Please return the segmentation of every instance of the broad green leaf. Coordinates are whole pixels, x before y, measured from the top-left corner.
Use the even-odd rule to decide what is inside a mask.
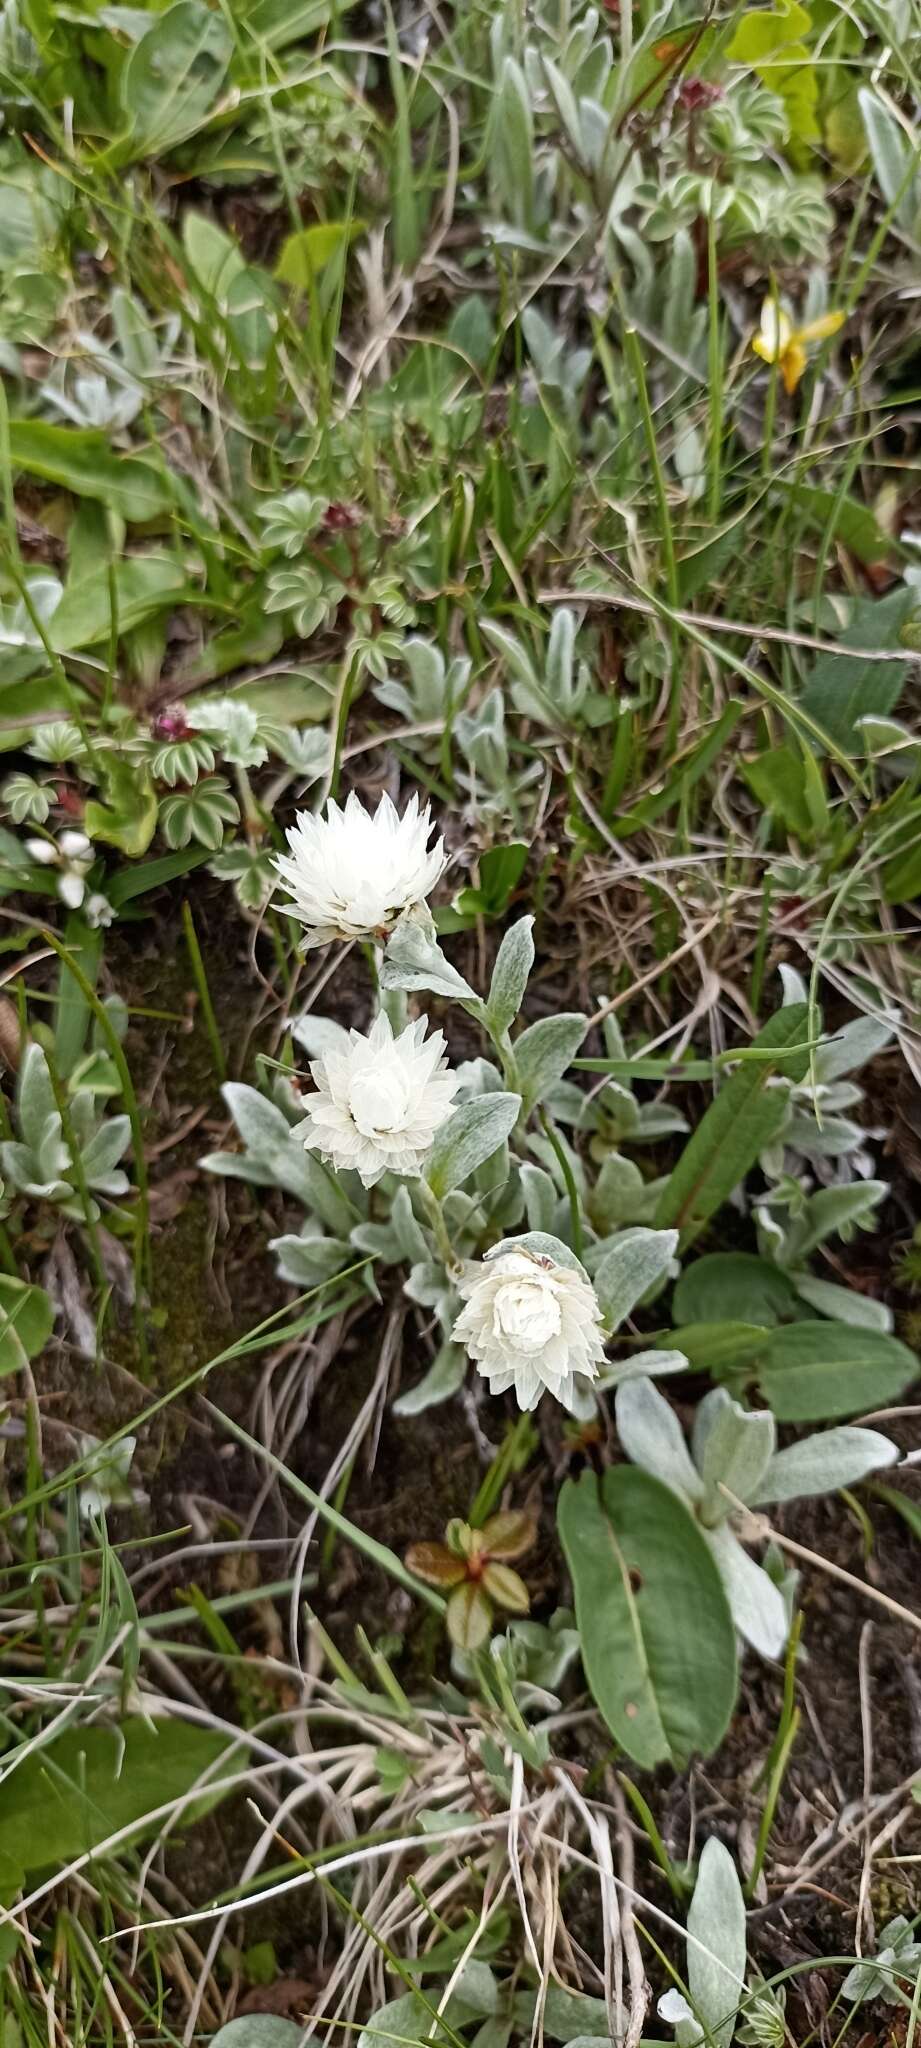
[[[783,1271],[753,1253],[730,1252],[706,1255],[687,1266],[676,1285],[673,1297],[673,1314],[677,1323],[754,1322],[765,1326],[796,1319],[800,1312],[793,1283]]]
[[[788,1053],[791,1046],[801,1047],[807,1039],[808,1004],[788,1004],[769,1019],[752,1043],[755,1048],[775,1050],[776,1058],[744,1062],[722,1087],[687,1144],[662,1193],[655,1220],[658,1226],[678,1225],[685,1245],[691,1243],[709,1218],[743,1181],[763,1149],[779,1131],[787,1110],[786,1091],[766,1086],[778,1072],[800,1080],[808,1064],[808,1052]]]
[[[814,825],[806,794],[806,771],[801,749],[788,742],[767,749],[752,761],[743,765],[743,775],[764,809],[775,813],[785,828],[809,843],[814,836]]]
[[[202,1801],[208,1806],[221,1796],[220,1777],[235,1767],[226,1737],[177,1718],[148,1721],[137,1717],[115,1726],[93,1726],[68,1730],[35,1751],[0,1784],[0,1830],[4,1853],[24,1871],[54,1867],[91,1850],[112,1834],[189,1791],[208,1772],[208,1784],[202,1788]],[[214,1768],[226,1756],[228,1767],[219,1775]],[[202,1806],[197,1798],[186,1818]]]
[[[871,506],[847,496],[842,497],[832,490],[796,484],[785,486],[795,498],[795,508],[805,516],[808,524],[823,533],[828,541],[837,540],[867,566],[886,561],[892,550],[892,537],[880,524]]]
[[[275,279],[307,292],[313,281],[335,256],[364,231],[365,223],[358,219],[316,223],[289,235],[282,245],[274,270]]]
[[[168,612],[188,594],[189,584],[180,564],[170,556],[140,555],[117,562],[110,577],[97,571],[93,576],[68,584],[49,626],[49,641],[57,653],[69,653],[109,639],[114,619],[120,636],[158,614]]]
[[[662,1341],[685,1354],[692,1370],[705,1371],[716,1380],[732,1380],[741,1374],[750,1374],[756,1362],[762,1355],[767,1332],[763,1326],[741,1321],[727,1321],[717,1320],[680,1326],[668,1332]]]
[[[455,899],[455,910],[465,918],[481,915],[493,919],[503,915],[526,865],[529,849],[523,842],[513,842],[486,850],[479,858],[479,885],[463,888]]]
[[[199,128],[212,112],[227,71],[233,48],[232,31],[221,13],[210,9],[203,0],[177,0],[162,13],[153,17],[150,27],[134,48],[122,74],[122,100],[127,120],[127,131],[109,154],[111,162],[126,163],[140,157],[164,154]]]
[[[893,650],[900,645],[900,631],[917,605],[917,594],[904,585],[879,600],[860,599],[854,603],[850,621],[842,636],[842,648],[855,650],[854,654],[820,654],[812,665],[799,704],[833,741],[849,750],[856,750],[858,737],[857,721],[865,716],[890,714],[895,708],[905,684],[910,661],[875,661],[860,657],[864,650]]]
[[[106,802],[91,800],[86,803],[84,821],[87,833],[95,839],[114,846],[129,857],[139,857],[148,849],[156,829],[158,814],[158,801],[146,778],[146,771],[127,760],[114,760],[109,764],[103,786]]]
[[[592,1693],[613,1735],[633,1759],[647,1769],[663,1761],[683,1770],[695,1753],[710,1754],[723,1737],[735,1702],[737,1669],[735,1630],[717,1569],[703,1536],[683,1504],[659,1481],[643,1471],[623,1466],[606,1471],[601,1482],[591,1473],[563,1485],[558,1512],[560,1534],[574,1586],[583,1661]]]
[[[18,1370],[25,1361],[37,1355],[49,1340],[54,1325],[54,1309],[51,1300],[42,1288],[2,1273],[0,1277],[0,1377]]]
[[[757,1368],[758,1387],[779,1421],[800,1422],[833,1419],[880,1408],[898,1398],[919,1374],[919,1361],[912,1350],[888,1334],[829,1321],[804,1321],[769,1331]]]
[[[20,470],[71,491],[76,496],[99,500],[131,524],[152,521],[171,509],[176,501],[170,476],[142,458],[114,454],[104,432],[31,420],[11,420],[9,426],[10,461],[13,472]]]
[[[785,0],[777,9],[753,9],[743,13],[726,52],[729,61],[750,66],[769,89],[784,99],[793,143],[811,143],[821,140],[817,117],[819,88],[817,76],[805,38],[811,27],[811,15],[795,0]]]
[[[184,214],[182,229],[182,243],[189,267],[205,291],[221,306],[225,306],[230,287],[246,270],[245,258],[237,242],[206,215],[190,210]]]
[[[908,903],[921,892],[921,800],[907,805],[901,815],[902,832],[900,848],[886,860],[882,868],[882,892],[886,902],[892,904]]]
[[[426,1177],[431,1190],[439,1199],[468,1179],[507,1139],[521,1111],[521,1098],[515,1093],[496,1092],[478,1098],[456,1110],[436,1134],[429,1160]]]

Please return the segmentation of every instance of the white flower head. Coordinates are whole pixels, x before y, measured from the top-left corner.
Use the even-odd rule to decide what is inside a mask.
[[[426,1042],[427,1017],[411,1023],[395,1038],[388,1018],[381,1012],[367,1035],[351,1029],[347,1048],[327,1050],[310,1068],[318,1093],[307,1101],[305,1122],[297,1127],[306,1147],[317,1151],[336,1168],[357,1170],[365,1187],[372,1187],[388,1171],[412,1177],[420,1174],[436,1133],[449,1116],[460,1076],[448,1070],[443,1033],[435,1032]]]
[[[357,939],[390,930],[404,912],[425,900],[447,865],[442,838],[429,850],[428,843],[433,828],[428,805],[422,811],[415,795],[401,816],[385,794],[372,816],[353,792],[342,810],[333,800],[327,804],[325,818],[301,811],[287,834],[291,854],[277,857],[275,865],[292,902],[283,906],[306,927],[308,947],[337,939]]]
[[[467,1301],[452,1331],[453,1342],[463,1344],[496,1395],[513,1386],[520,1409],[533,1410],[546,1390],[570,1409],[577,1394],[576,1381],[592,1382],[604,1355],[600,1308],[593,1287],[581,1271],[523,1251],[500,1251],[485,1260],[460,1282],[460,1291]]]
[[[79,1490],[79,1511],[87,1519],[100,1517],[109,1506],[126,1505],[140,1497],[130,1485],[129,1474],[138,1438],[132,1435],[123,1436],[116,1444],[107,1446],[90,1433],[83,1433],[79,1439],[80,1455],[88,1459],[85,1479]]]
[[[25,841],[25,848],[32,860],[41,866],[55,866],[59,870],[57,884],[58,895],[67,907],[76,910],[82,904],[85,893],[85,877],[95,858],[92,843],[84,833],[76,830],[64,830],[60,835],[56,843],[49,838],[30,838]]]
[[[93,929],[106,929],[112,924],[115,916],[115,910],[105,895],[99,892],[94,892],[86,899],[85,912],[87,922]]]

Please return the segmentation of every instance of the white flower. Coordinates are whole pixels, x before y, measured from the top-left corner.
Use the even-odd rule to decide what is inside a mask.
[[[90,895],[86,902],[85,912],[87,922],[93,929],[108,928],[115,918],[115,910],[104,894],[96,892]]]
[[[465,1346],[495,1395],[513,1387],[521,1409],[534,1409],[546,1390],[570,1408],[577,1396],[576,1378],[591,1382],[604,1355],[600,1308],[593,1288],[581,1272],[527,1252],[505,1251],[486,1260],[459,1284],[467,1304],[455,1324],[451,1340]]]
[[[343,809],[330,800],[324,818],[302,811],[287,834],[291,855],[278,857],[275,862],[283,887],[294,900],[283,906],[307,928],[307,944],[312,947],[336,938],[357,939],[391,929],[403,912],[424,900],[436,884],[446,863],[442,838],[429,851],[428,842],[433,828],[428,805],[422,812],[414,795],[401,817],[385,794],[372,817],[352,792]]]
[[[32,838],[25,840],[25,848],[32,860],[41,866],[56,866],[59,871],[57,883],[58,895],[69,909],[78,909],[83,901],[85,890],[85,877],[95,858],[91,841],[83,832],[64,830],[56,843],[50,839]]]
[[[460,1077],[447,1069],[444,1036],[438,1031],[426,1042],[427,1017],[412,1023],[395,1039],[388,1018],[381,1012],[368,1035],[351,1029],[347,1048],[332,1048],[310,1066],[319,1093],[307,1102],[305,1123],[297,1127],[306,1147],[317,1151],[336,1168],[357,1170],[365,1187],[371,1187],[388,1171],[415,1177],[420,1173],[437,1130],[448,1119]]]
[[[107,1507],[129,1504],[139,1497],[129,1483],[129,1474],[138,1438],[132,1435],[123,1436],[116,1444],[107,1446],[90,1433],[83,1433],[78,1440],[80,1455],[88,1459],[85,1478],[79,1489],[79,1507],[81,1515],[88,1519],[101,1516]]]

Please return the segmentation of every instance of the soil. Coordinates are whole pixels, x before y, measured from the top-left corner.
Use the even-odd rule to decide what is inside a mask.
[[[180,1022],[132,1021],[126,1051],[148,1116],[153,1231],[152,1358],[146,1391],[129,1314],[106,1326],[113,1371],[92,1383],[64,1354],[41,1382],[101,1433],[139,1411],[144,1393],[164,1392],[280,1306],[283,1296],[265,1240],[299,1220],[279,1194],[200,1174],[197,1159],[229,1138],[202,1017],[189,1001],[190,976],[179,917],[164,897],[134,926],[113,930],[105,969],[130,1004],[171,1013]],[[838,1498],[784,1509],[777,1521],[783,1532],[920,1615],[918,1632],[900,1624],[854,1589],[810,1567],[803,1575],[802,1719],[780,1791],[763,1886],[751,1918],[751,1947],[765,1975],[823,1957],[852,1954],[864,1839],[839,1851],[812,1882],[788,1897],[802,1853],[844,1809],[856,1825],[865,1806],[921,1768],[921,1605],[916,1542],[887,1505],[873,1503],[872,1550],[859,1517]],[[359,1525],[400,1552],[420,1536],[440,1537],[450,1515],[466,1512],[483,1474],[483,1453],[469,1409],[458,1400],[406,1422],[385,1408],[372,1460],[362,1448],[349,1484],[346,1511]],[[783,1673],[747,1655],[734,1727],[718,1755],[684,1774],[639,1778],[673,1856],[680,1862],[709,1831],[750,1855],[765,1791],[753,1783],[774,1741],[782,1705]],[[264,1488],[265,1473],[245,1449],[221,1436],[196,1397],[179,1396],[143,1434],[137,1462],[150,1503],[141,1518],[151,1530],[183,1526],[194,1500],[217,1536],[238,1531]],[[341,1545],[324,1549],[317,1605],[326,1629],[350,1658],[359,1622],[372,1638],[402,1638],[401,1677],[409,1690],[448,1676],[448,1655],[436,1623],[382,1572]],[[266,1041],[264,990],[253,973],[246,929],[226,915],[224,888],[196,876],[188,887],[221,1039],[237,1073]],[[316,1488],[371,1387],[389,1301],[347,1315],[305,1421],[286,1453],[291,1470]],[[616,1445],[568,1447],[558,1419],[540,1414],[544,1452],[509,1494],[539,1516],[539,1541],[526,1566],[536,1619],[546,1618],[570,1596],[554,1531],[553,1503],[566,1460],[617,1455]],[[241,1800],[212,1814],[182,1851],[182,1886],[194,1904],[234,1882],[254,1838],[254,1819]],[[905,1320],[915,1314],[912,1296],[894,1286],[895,1259],[910,1237],[916,1190],[890,1158],[897,1185],[878,1234],[860,1240],[855,1284],[893,1300]],[[871,1902],[877,1928],[896,1912],[921,1911],[917,1865],[886,1860],[921,1854],[921,1813],[905,1798],[906,1816],[874,1862]],[[247,1940],[271,1939],[281,1976],[313,1982],[316,1928],[300,1894],[295,1914],[269,1907],[246,1921]],[[252,1402],[266,1361],[261,1354],[210,1379],[208,1397],[258,1435]],[[788,2010],[795,2039],[815,2024],[841,1977],[815,1971],[792,1982]],[[584,1005],[594,1000],[571,953],[536,988],[535,1013]],[[299,1503],[271,1487],[250,1534],[288,1538],[299,1529]],[[353,1023],[364,1021],[361,972],[348,967],[317,1005]],[[410,1315],[404,1327],[403,1385],[416,1380],[432,1354]],[[566,1908],[589,1953],[600,1951],[596,1893]],[[185,1580],[164,1559],[163,1574],[148,1580],[144,1606],[175,1606]],[[265,1621],[244,1610],[231,1624],[243,1651],[263,1647]],[[639,1887],[666,1908],[672,1903],[640,1841]],[[492,1402],[478,1410],[477,1425],[497,1445],[512,1411]],[[240,1703],[217,1666],[209,1679],[216,1705],[232,1719]],[[451,943],[458,964],[482,980],[478,938]],[[193,1573],[208,1594],[222,1590],[221,1566],[200,1561]],[[573,1760],[593,1767],[607,1752],[597,1731]],[[907,1449],[913,1441],[911,1419],[891,1425]],[[123,1517],[126,1538],[138,1531],[138,1514]],[[898,1802],[881,1812],[878,1829],[900,1808]],[[254,1552],[263,1580],[274,1571]]]

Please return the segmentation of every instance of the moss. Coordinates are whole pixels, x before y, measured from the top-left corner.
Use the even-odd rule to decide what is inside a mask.
[[[238,1334],[243,1334],[244,1324],[236,1332],[209,1284],[212,1224],[206,1191],[193,1189],[177,1218],[154,1243],[154,1288],[150,1319],[156,1382],[167,1389],[222,1350]]]

